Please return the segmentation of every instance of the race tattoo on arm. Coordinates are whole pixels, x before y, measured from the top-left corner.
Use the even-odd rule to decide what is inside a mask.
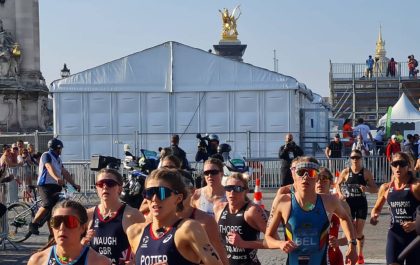
[[[203,250],[206,252],[210,252],[211,256],[214,256],[217,260],[221,260],[220,259],[218,255],[211,244],[207,244],[203,246]],[[200,264],[204,264],[205,263],[201,263],[202,261],[201,262],[200,260]]]
[[[270,215],[267,222],[267,226],[269,226],[271,224],[274,214],[275,207],[272,207],[271,212],[270,210]]]

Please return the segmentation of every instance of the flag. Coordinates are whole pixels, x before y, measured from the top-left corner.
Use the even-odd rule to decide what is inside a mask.
[[[386,131],[386,137],[389,138],[391,133],[390,131],[391,129],[391,123],[392,107],[390,106],[388,107],[386,123],[386,128],[385,133]]]

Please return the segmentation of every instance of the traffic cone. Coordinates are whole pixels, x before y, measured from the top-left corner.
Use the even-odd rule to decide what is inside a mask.
[[[262,194],[260,185],[260,179],[258,178],[256,178],[256,183],[254,189],[254,203],[258,205],[264,209],[265,208],[263,203],[262,202]]]

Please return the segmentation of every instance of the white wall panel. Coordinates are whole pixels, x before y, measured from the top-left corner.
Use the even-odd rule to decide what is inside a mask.
[[[229,127],[229,96],[228,92],[207,92],[205,100],[205,120],[204,118],[205,128],[206,132],[212,133],[213,132],[221,132],[226,131]]]
[[[115,93],[116,100],[116,104],[114,112],[116,122],[114,123],[115,129],[116,134],[132,134],[140,128],[139,122],[140,108],[140,93]]]
[[[141,128],[140,132],[147,133],[167,133],[170,131],[169,118],[169,93],[146,93],[146,105],[144,110],[146,114],[147,112],[146,119],[147,123],[145,124],[146,128]]]
[[[88,93],[88,103],[86,116],[87,115],[89,116],[88,131],[89,134],[112,134],[111,113],[111,93]]]
[[[57,116],[58,122],[55,123],[58,125],[58,132],[63,135],[83,135],[83,128],[82,123],[84,115],[83,111],[82,102],[83,93],[61,93],[58,98],[58,104],[61,111],[57,112]]]

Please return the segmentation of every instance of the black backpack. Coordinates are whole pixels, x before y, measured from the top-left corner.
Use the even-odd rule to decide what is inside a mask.
[[[414,67],[418,67],[418,61],[416,59],[412,59],[414,60]]]

